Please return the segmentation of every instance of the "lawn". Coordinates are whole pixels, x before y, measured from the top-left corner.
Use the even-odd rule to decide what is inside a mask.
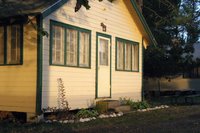
[[[4,122],[0,122],[0,133],[79,133],[77,132],[84,133],[189,133],[187,132],[194,133],[198,133],[200,130],[200,105],[195,105],[193,106],[174,106],[167,109],[155,110],[157,111],[144,112],[130,113],[125,115],[121,117],[115,118],[99,119],[92,121],[84,123],[70,124],[61,124],[57,123],[51,124],[42,123],[36,124],[13,124]]]

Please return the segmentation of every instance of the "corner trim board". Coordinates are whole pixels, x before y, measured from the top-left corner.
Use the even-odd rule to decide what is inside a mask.
[[[42,29],[43,25],[43,20],[41,15],[38,15],[37,18],[37,82],[36,97],[36,114],[38,114],[38,115],[42,113],[42,108],[41,110],[42,102],[42,75],[43,69],[42,71],[43,63],[43,37],[44,36],[40,35],[40,31],[38,30]]]

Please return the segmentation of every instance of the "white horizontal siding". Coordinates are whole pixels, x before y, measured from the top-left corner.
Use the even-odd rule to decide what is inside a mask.
[[[43,42],[43,78],[42,107],[44,108],[49,106],[54,107],[58,106],[58,87],[57,78],[62,78],[66,89],[66,95],[69,105],[72,109],[77,108],[88,107],[92,106],[95,98],[95,91],[96,69],[96,32],[102,32],[102,27],[99,25],[103,22],[107,26],[107,30],[106,34],[112,35],[112,97],[116,99],[120,97],[129,97],[133,99],[140,100],[141,98],[141,78],[142,54],[141,44],[142,36],[132,16],[126,7],[126,6],[122,0],[112,3],[105,1],[101,2],[95,1],[90,1],[91,9],[87,11],[83,6],[79,12],[75,13],[74,8],[77,1],[71,0],[69,2],[53,13],[45,18],[43,26],[45,30],[49,32],[50,20],[54,20],[60,22],[75,26],[91,30],[92,31],[91,38],[92,43],[91,50],[91,69],[75,68],[69,67],[49,66],[49,38],[44,37]],[[119,37],[130,40],[135,41],[140,43],[140,56],[139,54],[140,62],[140,72],[127,72],[115,71],[115,37]]]

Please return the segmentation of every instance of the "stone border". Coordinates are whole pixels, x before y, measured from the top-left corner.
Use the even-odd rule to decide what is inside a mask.
[[[167,105],[162,105],[160,106],[156,106],[153,108],[142,109],[138,109],[137,112],[143,112],[156,110],[168,108],[170,107]]]

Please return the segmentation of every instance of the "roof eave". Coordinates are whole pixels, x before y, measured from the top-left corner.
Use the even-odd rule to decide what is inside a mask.
[[[46,9],[45,10],[41,12],[42,16],[42,18],[44,18],[51,14],[53,12],[60,8],[62,5],[69,1],[70,0],[60,0],[58,1],[51,6]]]

